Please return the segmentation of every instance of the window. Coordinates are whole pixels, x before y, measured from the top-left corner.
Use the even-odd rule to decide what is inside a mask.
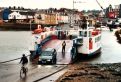
[[[44,56],[52,56],[52,52],[50,51],[44,51],[44,53],[43,51],[41,55]]]
[[[78,44],[83,43],[83,39],[82,38],[78,38],[80,39],[77,39],[77,42]]]
[[[87,37],[87,31],[80,31],[79,34],[79,36]]]
[[[87,31],[84,32],[84,37],[87,37]]]
[[[83,31],[80,31],[79,34],[79,36],[84,36]]]
[[[100,41],[101,37],[101,36],[95,38],[95,43],[99,41]]]
[[[91,37],[92,33],[91,35],[91,31],[89,31],[89,37]]]
[[[41,35],[41,39],[44,39],[44,37],[45,36]]]

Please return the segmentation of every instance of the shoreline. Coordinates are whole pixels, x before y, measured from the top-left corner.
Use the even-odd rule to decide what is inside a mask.
[[[37,28],[39,24],[33,23],[32,24],[26,23],[3,23],[5,24],[0,24],[0,30],[23,30],[28,31],[33,30]],[[57,26],[57,24],[41,24],[43,28],[44,27],[53,26]],[[30,27],[31,24],[31,29]]]
[[[58,82],[121,82],[121,63],[107,63],[97,64],[81,63],[77,63],[79,64],[74,64],[69,66],[68,68],[70,69],[66,72],[60,77],[55,81]]]
[[[23,30],[28,31],[33,30],[37,28],[37,24],[32,24],[30,29],[30,24],[26,24],[12,23],[4,23],[6,24],[1,24],[0,26],[0,30],[1,30],[5,31],[3,30],[7,31],[5,30],[9,31],[10,30],[11,31],[12,30],[18,31],[21,30],[19,31]]]

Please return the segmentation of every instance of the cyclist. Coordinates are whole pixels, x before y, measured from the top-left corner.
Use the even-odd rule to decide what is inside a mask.
[[[23,56],[21,58],[20,62],[22,65],[20,72],[20,77],[23,77],[23,76],[24,74],[25,76],[24,75],[25,78],[26,76],[28,69],[28,68],[24,66],[27,65],[28,61],[27,57],[26,57],[24,53]]]
[[[21,57],[20,64],[21,62],[23,67],[24,66],[28,63],[28,60],[26,56],[25,55],[24,53],[23,56]]]

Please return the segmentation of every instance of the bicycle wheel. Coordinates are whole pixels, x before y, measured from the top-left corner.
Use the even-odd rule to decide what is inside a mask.
[[[20,76],[21,78],[25,78],[26,76],[26,70],[23,66],[20,71]]]
[[[28,72],[28,68],[26,66],[25,70],[26,68],[26,74]]]

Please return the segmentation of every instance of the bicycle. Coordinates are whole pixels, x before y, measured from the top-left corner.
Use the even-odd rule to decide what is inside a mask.
[[[27,74],[28,70],[28,68],[23,66],[22,65],[20,72],[20,76],[21,78],[25,78]]]

